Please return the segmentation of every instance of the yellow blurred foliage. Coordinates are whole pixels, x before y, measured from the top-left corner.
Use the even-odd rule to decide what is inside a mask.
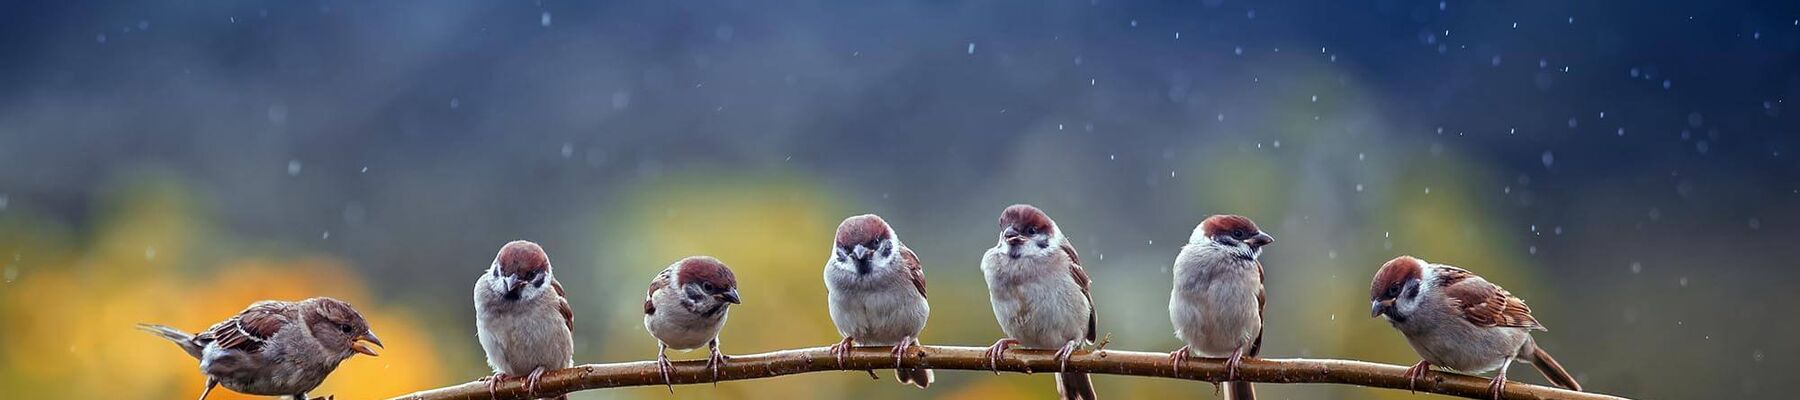
[[[214,268],[191,268],[197,253],[220,252],[219,242],[207,238],[178,186],[167,181],[132,185],[99,222],[90,246],[48,245],[31,233],[42,224],[12,219],[0,224],[0,249],[18,256],[8,269],[18,276],[0,291],[0,324],[9,328],[0,345],[0,398],[195,398],[205,383],[196,361],[165,340],[136,330],[134,323],[160,323],[192,332],[201,330],[240,311],[253,302],[266,299],[294,300],[317,296],[333,296],[352,303],[389,346],[379,358],[356,357],[346,361],[313,395],[333,395],[346,399],[383,398],[442,382],[432,340],[405,311],[381,307],[370,298],[359,277],[330,260],[266,261],[251,259],[220,263]],[[262,399],[220,389],[213,392],[212,399]]]

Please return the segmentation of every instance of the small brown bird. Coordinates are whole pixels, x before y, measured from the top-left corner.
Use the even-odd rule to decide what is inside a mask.
[[[999,219],[1001,230],[996,246],[986,251],[981,264],[994,312],[1005,336],[988,349],[987,355],[995,368],[1008,346],[1016,344],[1039,349],[1059,349],[1055,357],[1066,372],[1066,364],[1076,348],[1096,341],[1097,317],[1089,291],[1090,281],[1073,246],[1049,216],[1036,207],[1020,204],[1006,208]],[[1096,399],[1095,389],[1087,373],[1059,372],[1056,376],[1058,392],[1062,399]]]
[[[1248,218],[1234,215],[1216,215],[1206,219],[1196,227],[1174,262],[1174,282],[1169,309],[1176,336],[1186,344],[1169,356],[1176,366],[1191,355],[1227,359],[1227,381],[1224,398],[1244,400],[1256,398],[1252,386],[1246,382],[1232,382],[1242,357],[1257,357],[1262,345],[1265,296],[1263,281],[1263,266],[1258,259],[1264,247],[1275,240]]]
[[[728,360],[719,350],[718,336],[725,323],[730,305],[741,303],[734,274],[726,265],[715,258],[704,256],[695,256],[682,259],[666,268],[653,279],[649,287],[644,304],[644,323],[646,328],[659,342],[658,366],[660,374],[673,393],[671,374],[673,366],[665,353],[670,347],[684,352],[707,345],[710,352],[707,362],[714,381],[717,382],[718,368]]]
[[[473,294],[478,338],[495,374],[487,378],[491,395],[502,380],[524,376],[526,391],[535,396],[538,383],[545,371],[572,367],[573,344],[572,339],[573,315],[563,289],[553,275],[551,263],[540,245],[522,240],[505,244],[474,286]]]
[[[253,304],[238,314],[197,334],[191,334],[164,325],[138,324],[139,328],[178,344],[186,353],[200,361],[201,372],[208,377],[200,399],[204,400],[215,386],[222,385],[231,390],[247,394],[289,397],[293,400],[308,400],[306,393],[317,387],[341,362],[357,353],[373,356],[378,354],[363,342],[379,347],[383,344],[370,330],[366,320],[347,303],[333,298],[317,297],[296,302],[280,301],[262,301]]]
[[[918,337],[924,328],[930,312],[926,297],[926,283],[918,257],[902,243],[892,228],[880,217],[873,214],[848,217],[839,226],[835,236],[833,250],[824,268],[824,278],[828,291],[828,311],[843,340],[830,348],[841,364],[850,347],[857,344],[885,346],[893,346],[897,381],[924,389],[932,383],[934,376],[930,369],[899,368],[900,361],[909,347],[918,344]]]
[[[1434,264],[1409,256],[1401,256],[1386,263],[1376,274],[1371,287],[1371,317],[1385,316],[1423,359],[1408,371],[1409,386],[1424,376],[1432,365],[1478,374],[1498,369],[1499,373],[1490,383],[1490,394],[1498,400],[1505,386],[1507,369],[1516,358],[1530,362],[1554,384],[1567,389],[1581,391],[1581,386],[1556,360],[1536,345],[1529,332],[1546,330],[1531,314],[1525,303],[1504,289],[1466,270],[1448,265]]]

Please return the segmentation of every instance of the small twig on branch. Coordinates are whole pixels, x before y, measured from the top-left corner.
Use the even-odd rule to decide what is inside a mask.
[[[1328,383],[1407,390],[1406,367],[1358,361],[1319,359],[1245,359],[1239,367],[1237,380],[1261,383]],[[732,357],[719,370],[719,381],[758,379],[813,372],[891,369],[895,364],[889,347],[857,347],[846,359],[842,369],[825,346]],[[1142,376],[1216,382],[1227,376],[1222,360],[1193,357],[1176,371],[1165,352],[1108,351],[1079,353],[1068,362],[1069,370],[1100,374]],[[540,382],[537,395],[547,397],[589,389],[664,385],[653,360],[610,364],[590,364],[546,373]],[[982,347],[925,346],[913,348],[903,362],[906,367],[945,370],[966,370],[986,373],[990,369]],[[1481,399],[1489,397],[1487,378],[1433,371],[1417,383],[1416,391]],[[1623,399],[1618,397],[1515,382],[1505,385],[1504,399]],[[997,368],[1003,372],[1055,372],[1057,367],[1050,351],[1016,349],[1008,351]],[[391,400],[490,400],[487,383],[478,381],[396,397]],[[713,382],[703,360],[674,362],[673,384],[703,384]],[[503,382],[497,390],[498,399],[523,399],[526,395],[521,379]]]

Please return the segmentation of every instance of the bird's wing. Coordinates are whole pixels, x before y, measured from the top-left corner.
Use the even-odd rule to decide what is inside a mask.
[[[654,314],[656,310],[653,297],[656,292],[671,285],[673,266],[664,270],[653,279],[648,289],[644,303],[644,313],[647,315]]]
[[[572,310],[565,294],[565,291],[558,281],[551,278],[550,285],[557,297],[557,303],[558,311],[564,319],[566,326],[571,333],[573,333],[574,323]]]
[[[288,315],[292,309],[292,303],[272,301],[264,301],[253,304],[238,314],[227,320],[214,325],[200,335],[211,340],[221,348],[240,350],[249,353],[259,352],[264,342],[274,335],[284,326],[296,320]]]
[[[1265,315],[1266,301],[1266,291],[1264,283],[1264,271],[1263,266],[1259,261],[1255,261],[1254,264],[1258,276],[1256,298],[1258,306],[1258,320],[1262,321]],[[1258,355],[1262,344],[1263,334],[1263,329],[1259,328],[1255,338],[1245,355],[1254,357]]]
[[[927,296],[926,283],[921,263],[915,253],[906,247],[902,246],[898,249],[900,250],[901,260],[908,274],[910,280],[923,299]]]
[[[1445,266],[1440,269],[1439,284],[1461,314],[1464,319],[1477,326],[1488,327],[1512,327],[1543,330],[1543,326],[1530,314],[1530,310],[1524,302],[1504,289],[1463,269]]]
[[[1091,297],[1090,288],[1091,280],[1080,263],[1079,254],[1066,238],[1059,248],[1067,255],[1070,262],[1070,272],[1073,279],[1078,285],[1089,306],[1086,339],[1091,342],[1097,340],[1097,316]]]

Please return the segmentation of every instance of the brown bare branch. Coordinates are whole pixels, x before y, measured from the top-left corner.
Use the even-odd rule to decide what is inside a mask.
[[[1238,380],[1262,383],[1328,383],[1407,390],[1408,381],[1404,374],[1406,367],[1358,361],[1318,359],[1247,359],[1239,366]],[[888,347],[861,347],[854,350],[841,368],[825,346],[732,357],[719,371],[719,381],[759,379],[812,372],[890,369],[896,365]],[[1226,376],[1222,360],[1191,358],[1176,372],[1165,353],[1110,351],[1079,353],[1067,363],[1070,370],[1101,374],[1168,378],[1216,382]],[[588,364],[544,374],[536,395],[548,397],[581,390],[634,386],[664,385],[653,360],[610,364]],[[989,366],[983,354],[986,348],[943,346],[916,347],[902,362],[907,367],[988,372]],[[1488,398],[1488,378],[1433,371],[1417,383],[1417,391],[1470,398]],[[997,369],[1010,372],[1053,372],[1058,368],[1049,351],[1009,349]],[[1569,391],[1550,387],[1514,382],[1505,385],[1505,399],[1623,399],[1608,395]],[[486,382],[478,381],[400,396],[391,400],[490,400]],[[713,382],[703,360],[674,362],[673,384],[703,384]],[[499,399],[525,399],[522,379],[503,382],[497,392]]]

